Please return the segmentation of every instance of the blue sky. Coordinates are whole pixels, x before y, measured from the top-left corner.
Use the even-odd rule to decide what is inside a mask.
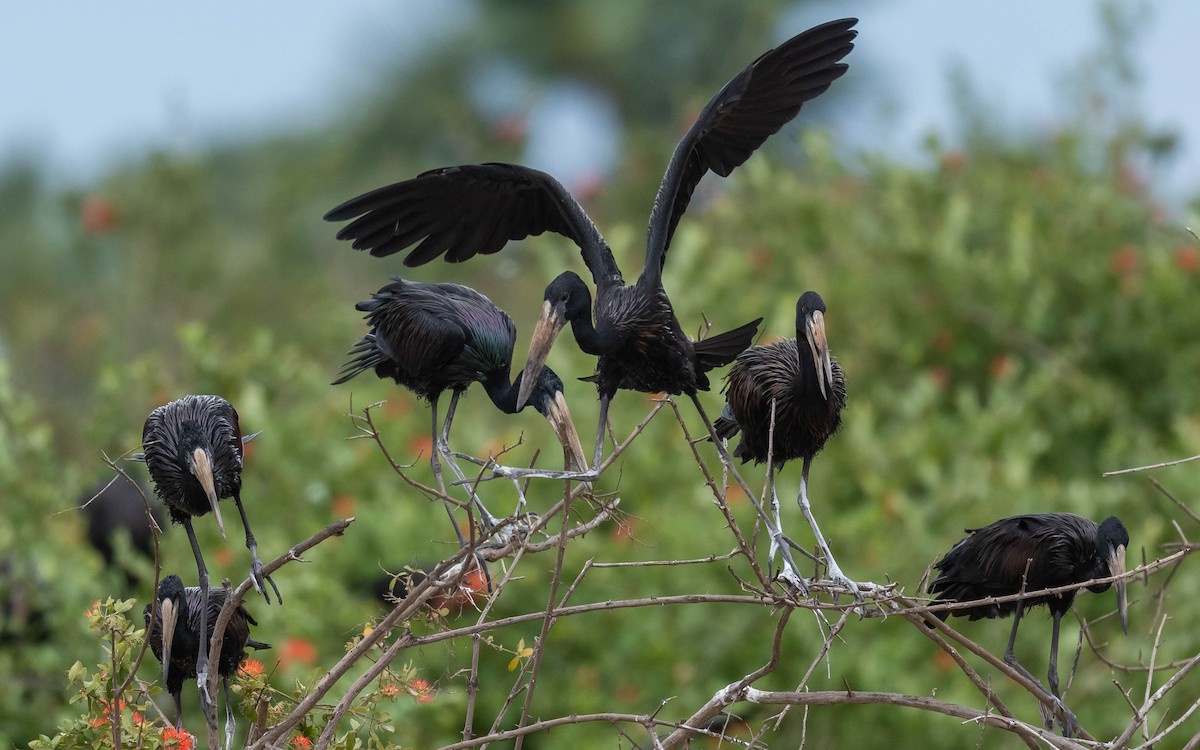
[[[265,0],[248,3],[137,3],[116,0],[104,3],[21,3],[8,6],[0,35],[0,156],[30,152],[49,161],[57,178],[75,182],[91,180],[115,163],[155,147],[191,148],[216,139],[246,137],[279,129],[314,126],[326,121],[400,55],[420,53],[422,41],[470,7],[466,2],[354,0],[313,4]],[[848,75],[859,77],[853,112],[839,128],[839,137],[850,147],[865,146],[902,154],[914,154],[923,132],[953,130],[949,70],[964,65],[978,92],[1011,128],[1052,129],[1065,75],[1098,40],[1096,3],[1091,0],[964,2],[923,0],[809,4],[795,15],[793,33],[815,23],[852,12],[861,18],[859,44]],[[1164,176],[1175,189],[1194,195],[1200,182],[1200,94],[1195,85],[1200,55],[1194,36],[1200,25],[1200,2],[1163,0],[1133,5],[1149,11],[1148,29],[1138,49],[1142,76],[1141,107],[1151,125],[1176,129],[1183,135],[1183,160]],[[558,138],[588,138],[565,128]]]

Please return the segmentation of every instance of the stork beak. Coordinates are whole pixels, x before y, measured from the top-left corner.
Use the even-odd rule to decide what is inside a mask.
[[[805,331],[818,377],[818,385],[823,398],[829,399],[832,393],[833,380],[832,363],[827,343],[824,320],[824,315],[820,310],[816,310],[805,320]]]
[[[568,407],[564,394],[560,391],[555,393],[546,411],[546,418],[550,423],[563,447],[568,471],[586,472],[588,468],[587,459],[584,454],[581,442]]]
[[[1124,633],[1128,636],[1128,624],[1127,601],[1126,582],[1123,580],[1116,582],[1115,586],[1118,603],[1118,611]],[[1112,552],[1109,559],[1110,575],[1122,575],[1126,569],[1126,546],[1118,545]]]
[[[175,600],[168,598],[159,602],[162,626],[162,680],[163,688],[166,689],[171,659],[171,654],[174,634],[178,618],[178,609]]]
[[[524,370],[516,404],[516,408],[519,412],[525,405],[535,386],[553,344],[566,322],[562,305],[555,306],[548,300],[543,303],[542,310],[533,332],[526,364]]]
[[[198,479],[209,501],[223,539],[226,538],[221,515],[219,509],[211,462],[208,454],[203,448],[196,448],[192,455],[191,468],[192,472]]]

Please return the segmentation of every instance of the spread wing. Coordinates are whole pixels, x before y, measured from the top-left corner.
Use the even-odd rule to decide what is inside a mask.
[[[620,273],[606,243],[582,207],[558,181],[544,172],[514,164],[491,163],[441,168],[429,171],[411,179],[380,188],[341,204],[324,215],[327,221],[353,220],[336,234],[339,240],[352,240],[354,249],[369,250],[375,256],[391,255],[416,244],[403,261],[406,266],[419,266],[444,254],[448,262],[461,262],[480,254],[497,253],[509,242],[549,231],[568,237],[580,247],[584,261],[597,281]]]
[[[710,170],[723,177],[745,162],[764,141],[797,115],[803,103],[821,94],[848,69],[839,61],[851,51],[857,32],[851,29],[858,19],[842,19],[817,26],[794,37],[759,57],[725,85],[710,101],[677,146],[661,182],[650,220],[646,263],[642,274],[658,280],[669,243],[699,181]]]

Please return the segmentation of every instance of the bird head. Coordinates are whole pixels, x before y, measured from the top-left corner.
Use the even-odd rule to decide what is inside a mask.
[[[816,291],[807,291],[798,299],[796,316],[797,322],[797,340],[801,339],[801,332],[808,345],[813,361],[817,376],[818,387],[823,398],[828,399],[832,396],[833,381],[832,361],[826,337],[824,318],[826,310],[825,302]]]
[[[189,423],[184,427],[179,444],[180,454],[179,458],[200,485],[208,500],[222,537],[226,538],[218,503],[212,457],[212,453],[207,440],[203,436],[201,430],[193,424]]]
[[[588,466],[581,442],[566,401],[563,384],[558,375],[550,367],[543,367],[530,393],[527,405],[533,406],[551,424],[567,458],[568,470],[586,471]],[[520,373],[517,378],[522,379],[525,373]]]
[[[546,288],[541,313],[533,331],[528,355],[516,404],[518,410],[523,408],[537,384],[552,345],[566,323],[587,316],[591,300],[587,287],[578,275],[568,271],[555,278]]]
[[[1129,535],[1121,521],[1114,516],[1110,516],[1099,525],[1097,551],[1102,557],[1109,576],[1123,575],[1126,569],[1126,552],[1129,542]],[[1128,624],[1126,584],[1124,580],[1114,583],[1118,602],[1118,611],[1124,632],[1128,635]],[[1105,584],[1090,590],[1099,592],[1107,589],[1109,585]]]
[[[187,618],[187,604],[182,580],[177,575],[169,575],[160,581],[157,592],[157,597],[162,625],[162,676],[163,686],[166,687],[170,668],[172,647],[177,625],[181,617],[185,622]]]

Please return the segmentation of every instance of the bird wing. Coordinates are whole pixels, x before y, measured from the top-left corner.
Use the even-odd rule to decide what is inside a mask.
[[[379,257],[399,252],[419,242],[404,259],[405,266],[419,266],[444,254],[448,262],[462,262],[478,254],[495,254],[509,242],[551,231],[566,236],[580,247],[584,260],[596,281],[620,276],[610,249],[582,207],[558,181],[546,173],[519,165],[489,163],[441,168],[429,171],[411,179],[380,188],[338,205],[323,217],[329,221],[354,220],[337,233],[338,240],[353,240],[353,247]]]
[[[662,180],[650,218],[646,262],[642,274],[658,281],[670,240],[699,180],[710,170],[724,177],[744,162],[764,141],[797,115],[803,103],[822,93],[847,70],[847,65],[838,62],[854,48],[852,41],[858,33],[851,28],[858,20],[850,18],[826,23],[805,31],[762,55],[727,83],[709,102],[676,147]]]
[[[466,331],[451,300],[459,285],[447,284],[421,285],[397,280],[372,296],[380,303],[373,307],[367,307],[368,303],[360,303],[359,309],[368,311],[367,319],[372,328],[377,344],[386,357],[409,371],[419,371],[423,374],[439,371],[455,360],[463,351],[467,338]]]
[[[1029,591],[1043,586],[1034,583],[1064,578],[1069,580],[1082,562],[1080,528],[1076,520],[1087,522],[1087,520],[1071,514],[1049,513],[1025,515],[1003,519],[978,530],[960,544],[967,544],[975,550],[979,562],[982,581],[1000,583],[1006,588],[1017,589],[1026,580]]]

